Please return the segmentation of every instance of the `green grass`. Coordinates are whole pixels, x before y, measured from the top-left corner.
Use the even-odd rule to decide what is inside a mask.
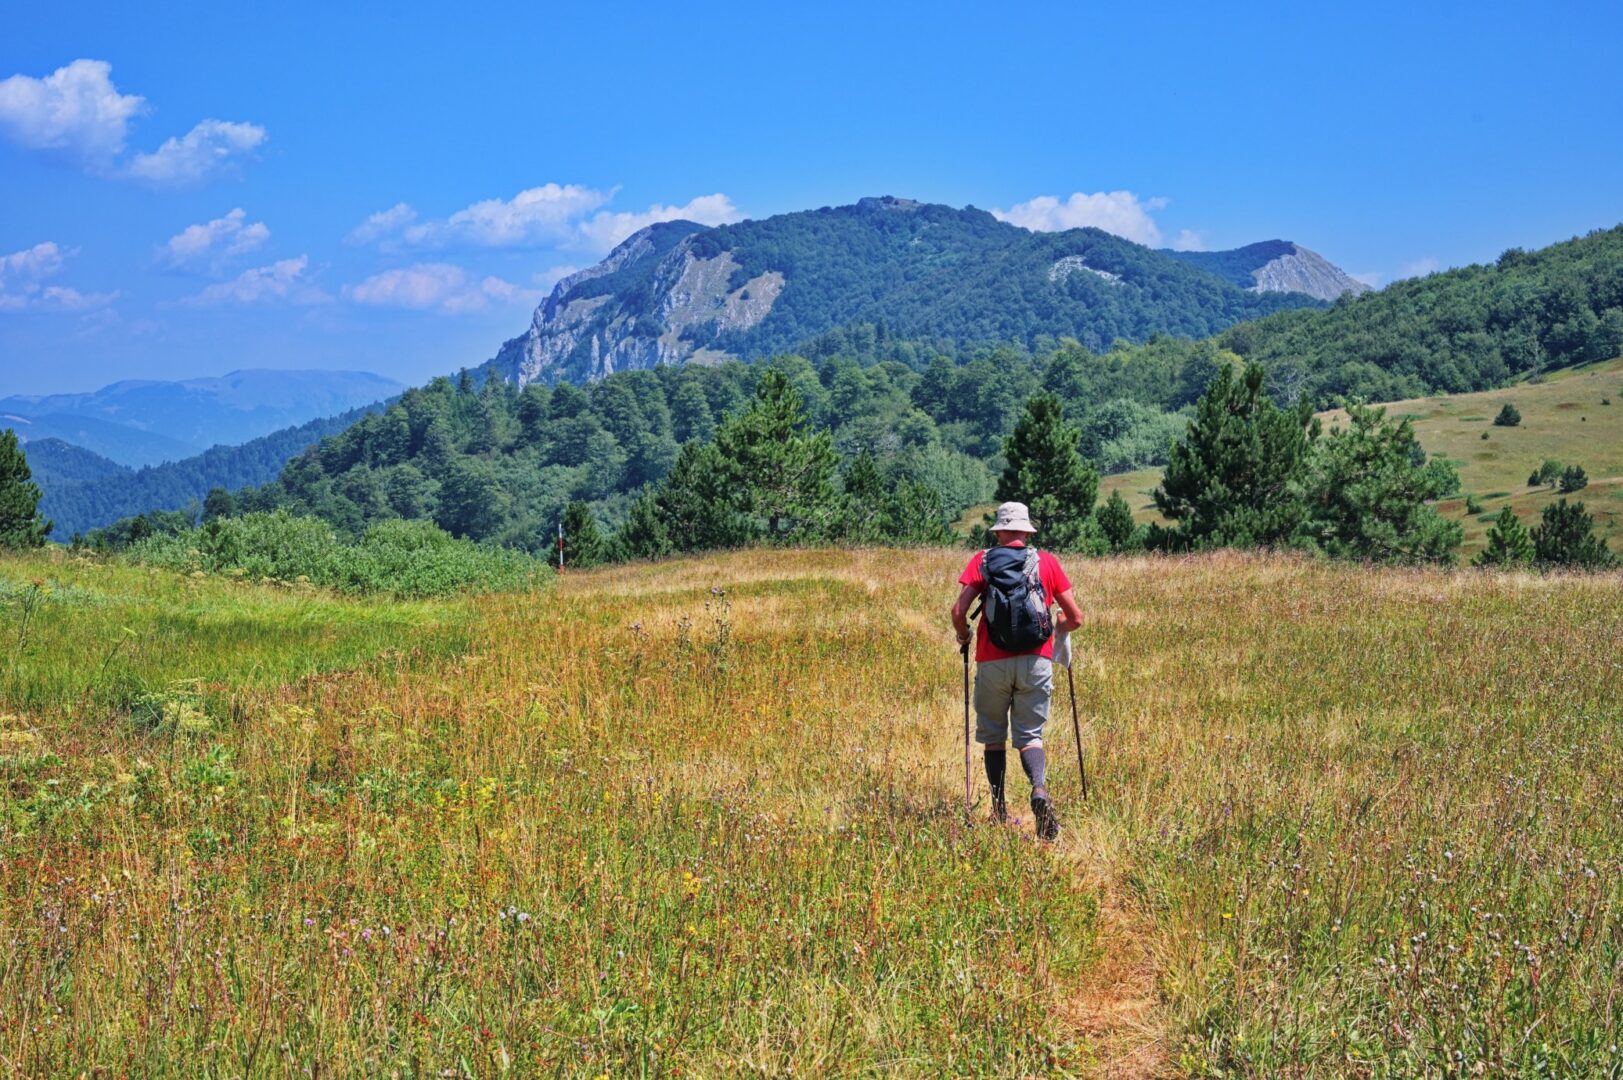
[[[171,692],[193,695],[223,689],[272,686],[323,671],[344,670],[385,652],[398,657],[455,650],[464,642],[471,608],[466,601],[398,602],[348,600],[315,588],[255,585],[208,574],[184,575],[53,549],[0,559],[0,687],[12,707],[30,711],[74,707],[98,698],[125,703]]]

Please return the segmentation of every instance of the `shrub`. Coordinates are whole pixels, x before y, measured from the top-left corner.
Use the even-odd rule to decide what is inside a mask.
[[[131,560],[183,572],[222,573],[256,580],[295,581],[357,593],[384,593],[411,599],[464,591],[489,591],[522,587],[546,571],[543,564],[522,553],[459,540],[427,521],[384,521],[371,527],[358,544],[342,543],[325,522],[280,510],[212,520],[198,529],[150,536],[133,544],[126,554]]]
[[[1520,425],[1521,415],[1516,407],[1507,401],[1502,407],[1492,423],[1496,426],[1512,427]]]
[[[1564,498],[1545,507],[1540,525],[1533,529],[1531,537],[1537,562],[1544,567],[1566,567],[1589,570],[1605,570],[1615,565],[1616,559],[1603,540],[1593,533],[1594,521],[1582,502],[1569,502]]]
[[[1559,491],[1564,494],[1576,492],[1587,486],[1588,480],[1584,469],[1577,465],[1571,465],[1562,471],[1559,480]]]
[[[1477,515],[1482,513],[1483,509],[1482,505],[1474,495],[1468,494],[1465,497],[1464,507],[1467,515]]]

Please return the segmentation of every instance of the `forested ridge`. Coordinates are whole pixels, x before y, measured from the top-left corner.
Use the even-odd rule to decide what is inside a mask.
[[[267,483],[279,475],[294,455],[324,438],[346,430],[358,420],[386,406],[380,403],[283,429],[236,446],[217,446],[192,457],[133,470],[107,462],[115,471],[101,470],[98,476],[84,457],[53,448],[45,453],[46,467],[36,476],[44,494],[40,509],[54,523],[51,538],[65,543],[72,536],[126,517],[156,510],[180,510],[191,504],[199,505],[212,488],[234,489]],[[34,459],[36,443],[27,444],[31,463]]]
[[[523,388],[472,373],[431,382],[298,456],[264,487],[215,500],[216,510],[285,508],[322,517],[352,536],[391,518],[427,518],[458,535],[533,550],[545,547],[569,503],[582,502],[606,529],[622,525],[636,496],[670,471],[684,442],[708,443],[723,420],[750,401],[764,372],[779,371],[795,390],[811,431],[827,431],[836,458],[847,468],[864,454],[887,491],[918,484],[934,494],[926,514],[941,524],[990,497],[1005,462],[1002,443],[1032,395],[1051,391],[1080,430],[1079,453],[1103,474],[1163,463],[1215,372],[1244,358],[1261,364],[1269,397],[1283,406],[1304,398],[1316,409],[1350,400],[1382,401],[1403,394],[1479,389],[1623,350],[1623,229],[1613,229],[1530,253],[1509,251],[1496,262],[1407,281],[1324,310],[1280,313],[1201,341],[1164,336],[1095,353],[1076,341],[1039,337],[1034,346],[955,346],[948,340],[899,336],[888,324],[859,324],[802,340],[797,352],[754,364],[689,365],[616,373],[592,385]],[[197,498],[199,483],[231,489],[233,481],[196,474],[187,497]],[[162,505],[131,491],[123,504],[133,512]]]
[[[1493,262],[1391,283],[1381,290],[1339,301],[1328,310],[1282,312],[1226,330],[1218,339],[1222,346],[1269,369],[1274,384],[1299,389],[1321,407],[1346,397],[1382,402],[1435,393],[1458,393],[1489,389],[1540,371],[1609,358],[1623,351],[1623,225],[1533,251],[1509,249]]]

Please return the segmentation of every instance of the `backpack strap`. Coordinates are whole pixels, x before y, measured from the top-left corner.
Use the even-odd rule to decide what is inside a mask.
[[[1023,567],[1023,573],[1027,580],[1029,588],[1046,601],[1047,597],[1040,571],[1040,554],[1038,550],[1028,546]]]

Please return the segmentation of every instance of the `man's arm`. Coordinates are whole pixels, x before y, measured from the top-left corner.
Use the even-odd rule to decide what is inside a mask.
[[[959,644],[964,645],[970,641],[971,631],[968,622],[968,613],[980,590],[977,586],[964,585],[951,610],[950,616]]]
[[[1056,601],[1061,611],[1061,617],[1055,620],[1054,628],[1055,632],[1068,633],[1080,628],[1082,621],[1082,614],[1074,598],[1073,589],[1067,589],[1056,597]]]

